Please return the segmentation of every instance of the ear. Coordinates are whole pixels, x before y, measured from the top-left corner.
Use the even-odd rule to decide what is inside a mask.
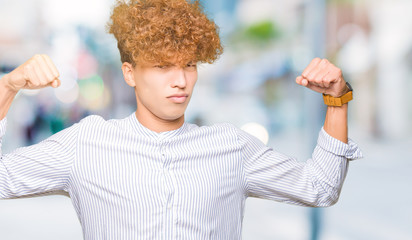
[[[132,65],[133,64],[127,63],[129,62],[124,62],[122,65],[122,70],[124,78],[127,84],[131,87],[135,87],[136,85],[134,77],[134,69]]]

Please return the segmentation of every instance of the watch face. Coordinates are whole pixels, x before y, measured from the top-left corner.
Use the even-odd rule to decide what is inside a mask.
[[[348,83],[350,82],[346,82],[346,84],[349,89],[349,91],[353,91],[353,89],[351,85]]]

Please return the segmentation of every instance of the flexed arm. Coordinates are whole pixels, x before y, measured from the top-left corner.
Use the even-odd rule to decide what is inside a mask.
[[[314,207],[324,207],[333,205],[337,202],[346,176],[350,160],[361,158],[362,154],[359,148],[348,136],[347,116],[348,104],[346,103],[340,106],[328,106],[324,127],[320,132],[317,143],[311,158],[304,163],[265,146],[257,140],[242,132],[238,134],[242,147],[248,195],[268,199],[295,204]],[[315,58],[295,81],[299,84],[317,92],[329,95],[334,98],[338,98],[344,95],[350,90],[343,79],[341,70],[325,59]],[[342,103],[349,99],[345,99]]]
[[[14,98],[20,89],[37,89],[46,87],[51,86],[55,88],[60,86],[59,73],[55,66],[47,55],[36,55],[30,59],[26,62],[18,67],[17,68],[0,79],[0,120],[6,116]]]
[[[6,134],[6,115],[11,104],[14,98],[20,89],[37,89],[49,86],[56,87],[60,86],[59,74],[49,57],[45,55],[36,55],[25,63],[0,79],[0,199],[9,198],[55,191],[56,190],[67,190],[67,184],[72,164],[75,158],[76,144],[76,139],[79,125],[75,125],[60,132],[35,145],[19,148],[7,154],[3,154],[1,150],[2,137]]]
[[[296,78],[296,82],[300,85],[304,86],[314,91],[335,97],[340,97],[349,91],[340,69],[325,59],[314,58],[303,72],[302,75]],[[344,104],[341,106],[328,106],[324,126],[324,130],[331,136],[345,143],[348,143],[348,127],[347,122],[348,104]]]

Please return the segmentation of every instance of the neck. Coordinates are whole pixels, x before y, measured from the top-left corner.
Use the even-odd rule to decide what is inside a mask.
[[[184,123],[184,116],[174,120],[166,120],[159,118],[156,116],[152,114],[148,116],[147,114],[143,114],[139,111],[137,110],[135,114],[139,122],[145,127],[153,131],[158,133],[163,132],[175,130],[181,127]]]

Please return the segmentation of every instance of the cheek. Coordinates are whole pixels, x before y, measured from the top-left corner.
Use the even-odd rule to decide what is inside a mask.
[[[147,87],[140,89],[137,93],[141,101],[145,103],[146,106],[148,104],[153,105],[160,104],[162,99],[161,100],[162,94],[162,90],[158,89],[150,88],[151,87]]]
[[[189,73],[188,78],[188,82],[191,88],[193,88],[195,85],[197,81],[198,75],[197,71],[196,71],[192,73]]]
[[[154,84],[156,79],[156,78],[150,75],[146,76],[145,74],[145,76],[141,76],[136,83],[136,87],[135,89],[136,93],[139,97],[147,99],[147,98],[151,99],[150,98],[154,99],[152,98],[156,97],[154,96],[159,94],[159,87]]]

